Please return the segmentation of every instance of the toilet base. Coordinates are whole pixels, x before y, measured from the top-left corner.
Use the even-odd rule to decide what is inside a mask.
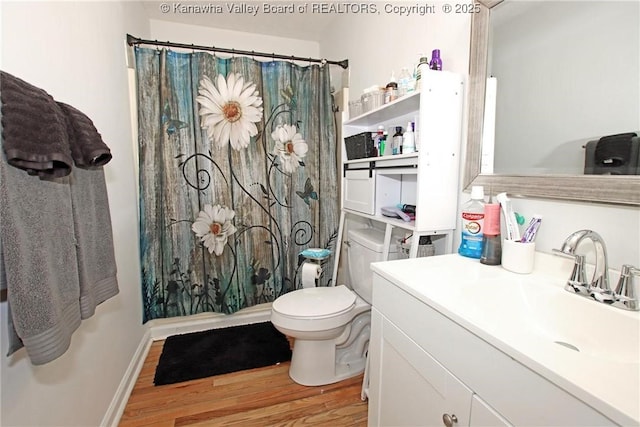
[[[289,375],[296,383],[307,386],[314,386],[325,385],[333,383],[361,374],[364,370],[366,362],[366,357],[362,357],[357,360],[352,360],[348,362],[336,362],[335,356],[336,350],[335,344],[330,341],[314,341],[296,340],[289,371]],[[313,369],[309,369],[310,363]]]
[[[289,376],[297,383],[306,386],[317,386],[330,384],[359,375],[364,372],[370,332],[370,311],[358,316],[350,326],[351,332],[346,342],[337,342],[340,338],[332,340],[309,340],[299,339],[295,340],[289,372]]]

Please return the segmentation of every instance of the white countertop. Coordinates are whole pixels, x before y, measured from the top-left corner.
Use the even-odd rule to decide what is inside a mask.
[[[633,312],[610,306],[567,292],[563,288],[572,268],[573,261],[547,254],[537,253],[534,272],[528,275],[513,274],[499,266],[487,266],[474,259],[466,258],[456,254],[373,263],[373,271],[433,308],[503,352],[621,425],[640,425],[640,362],[636,346],[640,346],[640,312]],[[568,325],[569,335],[575,333],[580,353],[557,344],[549,330],[554,328],[554,320]],[[611,288],[615,287],[617,275],[611,274]],[[621,351],[608,351],[618,347]],[[587,319],[585,324],[576,323]]]

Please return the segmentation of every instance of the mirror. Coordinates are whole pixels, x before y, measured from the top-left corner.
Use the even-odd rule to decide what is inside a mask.
[[[493,193],[505,191],[514,196],[536,197],[633,205],[640,205],[640,177],[628,175],[581,175],[575,169],[558,172],[545,170],[543,174],[531,174],[532,168],[517,168],[517,172],[511,171],[493,174],[481,173],[483,131],[490,130],[491,126],[484,128],[485,100],[489,59],[490,20],[492,9],[500,4],[503,0],[480,0],[480,12],[473,15],[472,24],[469,88],[469,99],[470,105],[468,123],[468,135],[464,185],[467,189],[472,185],[483,185]],[[594,49],[592,61],[596,61],[601,52]],[[544,139],[554,139],[550,134],[542,133]],[[631,89],[637,92],[638,78],[631,82],[637,86]],[[543,132],[550,132],[554,125],[549,125]],[[632,119],[637,124],[637,111]],[[579,146],[580,150],[586,141],[582,141]],[[546,33],[541,33],[538,37],[544,38]],[[618,64],[612,61],[610,66],[614,67]],[[609,131],[603,131],[601,136],[607,135]],[[556,73],[550,72],[549,79]],[[635,63],[639,61],[636,52]],[[496,147],[500,146],[496,137]],[[578,162],[584,164],[584,158]],[[552,16],[557,20],[559,16]]]

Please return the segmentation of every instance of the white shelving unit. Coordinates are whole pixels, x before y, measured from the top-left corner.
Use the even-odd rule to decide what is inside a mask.
[[[340,255],[342,238],[346,215],[353,215],[369,219],[385,225],[384,259],[387,260],[393,228],[401,228],[413,233],[409,257],[416,257],[421,236],[445,236],[445,254],[453,251],[453,233],[456,227],[457,198],[460,155],[464,81],[461,75],[444,71],[422,70],[421,92],[412,93],[359,116],[345,120],[342,127],[343,138],[369,131],[374,133],[380,124],[388,130],[390,139],[396,126],[401,126],[405,129],[408,122],[415,121],[417,153],[382,156],[343,161],[341,212],[336,253]],[[417,206],[415,219],[409,222],[381,215],[381,207],[408,204]],[[345,144],[343,139],[342,158],[347,160]],[[337,281],[337,261],[333,273],[333,282]]]

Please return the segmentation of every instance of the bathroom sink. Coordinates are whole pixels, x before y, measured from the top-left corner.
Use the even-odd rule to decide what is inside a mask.
[[[637,425],[640,419],[640,312],[621,309],[566,291],[564,286],[573,266],[573,261],[549,254],[536,253],[535,267],[531,274],[522,275],[510,272],[498,266],[487,266],[456,254],[390,262],[375,266],[374,271],[397,284],[401,288],[532,371],[611,418],[621,425]],[[616,286],[617,274],[610,277],[610,286]]]
[[[461,300],[470,316],[491,328],[498,337],[516,334],[523,338],[545,341],[577,353],[606,361],[635,364],[640,364],[640,318],[637,314],[606,305],[569,292],[557,284],[540,283],[535,276],[525,276],[516,278],[512,277],[498,277],[485,281],[462,286],[459,290],[465,295]]]

